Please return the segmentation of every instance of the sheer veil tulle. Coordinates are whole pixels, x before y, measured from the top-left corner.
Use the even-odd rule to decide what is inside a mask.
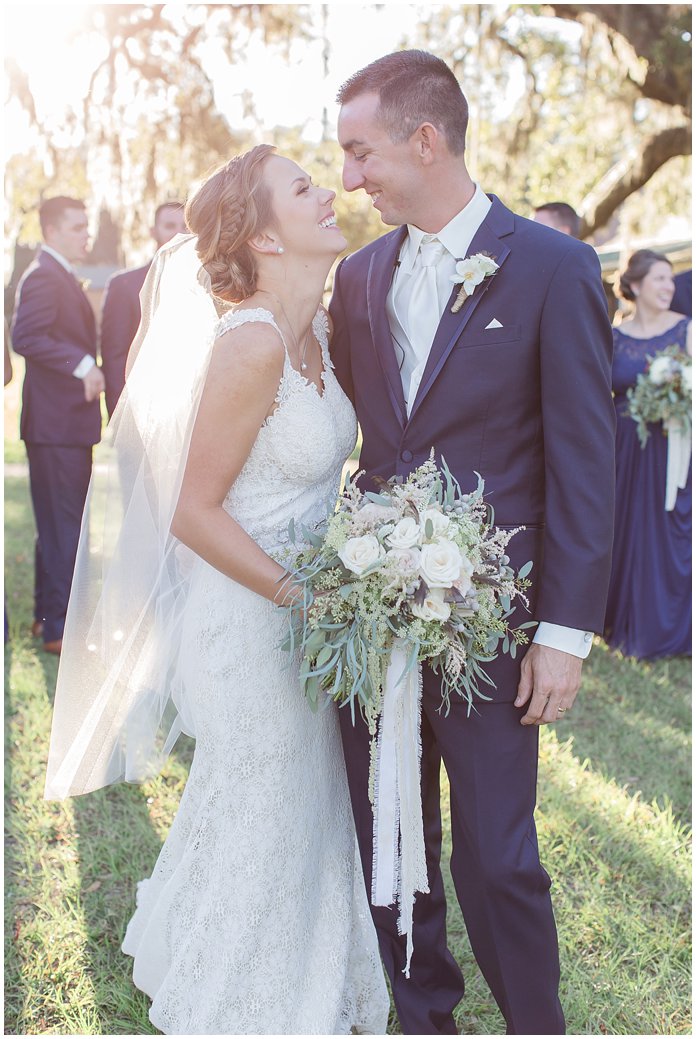
[[[54,800],[90,791],[120,780],[138,781],[156,773],[182,731],[193,735],[180,680],[178,650],[192,553],[171,535],[170,526],[180,490],[191,434],[210,360],[219,315],[195,249],[195,236],[179,236],[158,251],[141,293],[143,319],[133,348],[135,359],[119,404],[97,451],[80,538],[58,674],[45,796]]]

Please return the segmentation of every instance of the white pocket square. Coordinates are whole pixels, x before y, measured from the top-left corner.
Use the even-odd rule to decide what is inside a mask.
[[[487,326],[485,326],[486,330],[489,329],[502,328],[503,326],[501,322],[494,318]]]

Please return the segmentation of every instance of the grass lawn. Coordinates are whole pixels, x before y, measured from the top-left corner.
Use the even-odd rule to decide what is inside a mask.
[[[618,657],[599,642],[591,652],[577,706],[561,724],[542,730],[538,822],[542,859],[551,876],[562,958],[562,998],[571,1035],[690,1034],[690,674],[690,661],[668,660],[650,665]],[[6,477],[6,597],[11,635],[5,653],[6,741],[5,1032],[17,1035],[117,1035],[151,1033],[147,999],[131,985],[131,961],[120,952],[120,941],[134,907],[135,883],[150,872],[186,781],[191,747],[178,749],[160,778],[140,788],[123,785],[61,803],[43,802],[42,793],[57,663],[30,637],[33,531],[26,477],[19,474]],[[474,963],[447,872],[450,943],[467,979],[467,994],[457,1013],[462,1034],[503,1034],[503,1021]],[[8,461],[22,461],[22,451],[11,446]],[[393,1014],[389,1033],[399,1033]]]

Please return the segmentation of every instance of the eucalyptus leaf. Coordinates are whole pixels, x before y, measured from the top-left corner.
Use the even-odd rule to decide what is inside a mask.
[[[328,646],[324,645],[317,655],[315,665],[319,669],[330,660],[332,656],[332,650]]]
[[[305,654],[308,656],[313,656],[319,652],[324,644],[325,640],[325,632],[320,628],[316,628],[310,635],[305,644]]]
[[[305,694],[310,705],[315,711],[317,707],[320,693],[320,687],[319,680],[313,676],[307,680],[305,687]]]

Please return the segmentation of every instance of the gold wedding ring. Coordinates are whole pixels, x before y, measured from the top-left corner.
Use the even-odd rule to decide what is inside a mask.
[[[559,706],[557,709],[558,713],[565,713],[567,710],[567,708],[561,707]]]

